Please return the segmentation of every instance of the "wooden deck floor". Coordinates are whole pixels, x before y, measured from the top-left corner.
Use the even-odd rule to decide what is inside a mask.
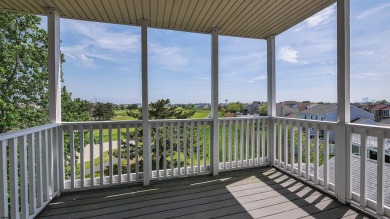
[[[273,168],[259,168],[221,173],[218,177],[206,176],[201,176],[154,182],[148,187],[137,186],[133,185],[129,186],[63,194],[48,205],[38,218],[148,218],[263,218],[299,218],[303,217],[310,218],[366,218],[367,216],[302,183]]]

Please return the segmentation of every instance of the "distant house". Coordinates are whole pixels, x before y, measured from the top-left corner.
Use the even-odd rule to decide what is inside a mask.
[[[390,119],[390,106],[386,106],[388,107],[385,107],[381,109],[380,110],[380,120]]]
[[[318,105],[313,107],[302,111],[298,113],[298,115],[300,119],[304,119],[324,121],[332,121],[336,122],[338,113],[337,110],[337,104],[320,104]],[[351,121],[358,121],[361,123],[366,124],[370,124],[375,123],[373,114],[361,109],[351,105],[350,108],[350,117]],[[333,131],[329,131],[329,138],[330,142],[335,140],[335,136]],[[315,135],[312,129],[311,131],[311,135]],[[319,134],[322,135],[322,129]]]
[[[374,120],[378,122],[382,119],[382,112],[381,110],[385,108],[389,107],[389,105],[383,104],[368,104],[370,105],[365,105],[360,107],[360,109],[362,109],[373,114],[374,114]]]
[[[287,104],[287,105],[283,102],[280,103],[276,104],[276,116],[281,117],[286,117],[295,113],[295,116],[297,112],[298,114],[298,105],[296,105],[296,109],[292,108],[291,105],[292,104]],[[297,118],[297,117],[290,116],[290,117]]]
[[[244,105],[243,108],[243,114],[246,115],[252,115],[259,114],[259,104],[255,103],[251,103],[253,104]]]

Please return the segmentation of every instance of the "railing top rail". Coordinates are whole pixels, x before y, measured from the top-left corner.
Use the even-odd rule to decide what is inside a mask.
[[[252,116],[250,117],[223,117],[218,119],[221,120],[243,120],[258,119],[267,119],[271,117],[265,116]]]
[[[22,136],[46,130],[60,126],[60,124],[46,124],[44,125],[38,126],[24,129],[10,132],[0,134],[0,141],[6,140]]]
[[[328,125],[335,125],[339,124],[337,122],[329,121],[321,121],[315,120],[301,119],[295,118],[279,117],[272,117],[272,119],[281,120],[283,120],[295,122],[299,122],[305,124],[311,124]]]
[[[174,122],[172,123],[177,122],[175,123],[180,122],[200,122],[207,121],[205,122],[210,122],[213,120],[210,118],[206,118],[202,119],[163,119],[149,120],[150,123],[165,123]]]
[[[346,124],[346,125],[352,128],[364,129],[368,129],[377,131],[381,131],[390,132],[390,127],[388,126],[383,126],[371,125],[365,124],[353,123],[350,123]]]
[[[141,124],[142,122],[142,120],[123,120],[121,121],[92,121],[74,122],[63,122],[62,121],[61,126],[72,126],[89,125],[110,125],[127,124]]]

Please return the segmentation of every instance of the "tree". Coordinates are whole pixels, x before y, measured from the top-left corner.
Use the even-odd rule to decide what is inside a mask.
[[[6,12],[0,12],[0,133],[16,130],[48,123],[48,75],[47,62],[48,58],[47,33],[45,29],[39,27],[42,19],[35,15]],[[73,99],[72,94],[67,91],[63,86],[61,90],[62,102],[62,121],[84,121],[89,119],[89,115],[86,109],[88,102],[77,98]],[[69,136],[66,133],[64,137],[65,145],[64,143],[65,158],[66,162],[70,162]],[[75,150],[79,151],[79,145],[76,138]],[[61,65],[65,60],[61,54]]]
[[[389,104],[389,102],[387,100],[383,99],[384,100],[380,100],[375,103],[379,104]]]
[[[227,110],[228,112],[233,113],[241,112],[243,107],[243,104],[239,102],[234,102],[236,103],[231,103],[227,104]]]
[[[267,115],[268,104],[267,103],[263,103],[263,104],[259,106],[259,111],[260,115]]]
[[[169,99],[160,99],[155,102],[149,103],[149,109],[150,119],[186,119],[191,118],[195,114],[194,110],[190,111],[181,109],[177,106],[172,106]],[[152,149],[151,153],[153,162],[152,161],[152,165],[156,165],[157,159],[160,167],[162,167],[164,154],[159,152],[159,157],[157,157],[156,150],[163,151],[163,142],[164,144],[163,135],[163,126],[158,129],[154,128],[151,129],[151,139]],[[170,136],[169,127],[166,127],[166,145],[170,145],[172,140],[173,147],[173,151],[177,151],[178,143],[176,134],[178,129],[175,126],[173,129],[174,136]],[[135,131],[130,132],[130,136],[133,140],[133,138],[137,138],[140,144],[138,150],[141,157],[143,153],[143,131],[140,127],[138,131],[138,136],[135,136]],[[127,111],[127,114],[132,117],[142,120],[142,109],[137,108],[136,110],[132,111]],[[122,141],[121,145],[121,158],[127,158],[126,143],[125,141]],[[191,139],[189,129],[186,130],[182,127],[180,127],[180,133],[185,133],[187,137],[187,145],[188,147]],[[136,146],[130,142],[130,159],[134,159],[136,155],[134,151]],[[196,151],[196,140],[194,137],[193,142],[193,150]],[[157,137],[156,139],[157,134],[159,137],[159,148],[156,147]],[[167,161],[174,165],[177,165],[177,161],[175,160],[173,161]],[[144,169],[142,160],[140,163],[140,170]],[[171,151],[167,150],[165,155],[168,157],[170,156],[170,152]],[[184,139],[180,138],[180,145],[183,146]],[[118,157],[119,156],[118,152],[114,152],[114,156]],[[189,156],[191,151],[187,148],[187,155]],[[193,131],[196,131],[196,127],[194,127]],[[122,133],[123,137],[127,133]],[[115,169],[117,170],[117,166]]]
[[[98,102],[95,104],[95,108],[93,109],[92,116],[95,120],[102,121],[108,120],[112,119],[115,115],[114,110],[114,105],[111,103],[104,103]]]
[[[47,47],[47,34],[45,30],[39,27],[41,20],[38,16],[23,14],[19,14],[8,12],[0,12],[0,111],[0,133],[6,132],[12,130],[20,129],[43,124],[48,122],[48,115],[47,111],[48,101],[48,77],[47,62],[48,58]]]
[[[129,110],[134,110],[139,108],[137,104],[131,104],[126,108]]]

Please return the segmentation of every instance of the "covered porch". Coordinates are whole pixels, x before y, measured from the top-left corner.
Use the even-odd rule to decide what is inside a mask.
[[[48,15],[49,76],[50,124],[0,135],[0,217],[11,218],[57,217],[74,218],[119,216],[124,217],[205,217],[203,211],[209,212],[212,217],[285,217],[342,217],[357,218],[364,217],[360,210],[377,217],[390,216],[390,193],[386,191],[388,166],[385,162],[385,146],[390,136],[390,128],[354,124],[350,124],[349,16],[349,0],[305,1],[177,1],[105,0],[57,1],[19,0],[12,2],[0,1],[0,10]],[[60,18],[76,19],[141,26],[142,72],[142,120],[135,121],[79,122],[70,124],[61,120],[60,39]],[[338,122],[314,121],[276,117],[276,99],[275,36],[288,29],[337,1],[337,84]],[[148,109],[149,98],[148,79],[148,28],[158,28],[207,34],[211,37],[212,64],[211,79],[211,118],[182,120],[150,120]],[[219,92],[218,35],[253,38],[267,41],[267,88],[268,116],[260,117],[218,118]],[[377,137],[378,158],[376,162],[375,185],[367,185],[367,136]],[[85,158],[85,132],[99,131],[99,141],[88,146],[89,159]],[[361,142],[357,169],[352,154],[352,134],[360,135]],[[122,146],[125,152],[124,156],[113,156],[114,151],[120,151]],[[142,144],[130,132],[142,133]],[[103,133],[107,133],[108,149],[103,144]],[[335,133],[335,142],[329,142],[329,133]],[[359,178],[353,177],[353,169],[359,171]],[[334,153],[329,151],[330,144],[334,144]],[[314,138],[310,138],[310,129],[314,130]],[[115,168],[115,164],[124,164],[124,167]],[[89,135],[90,142],[94,142],[93,136]],[[157,133],[154,139],[151,133]]]

